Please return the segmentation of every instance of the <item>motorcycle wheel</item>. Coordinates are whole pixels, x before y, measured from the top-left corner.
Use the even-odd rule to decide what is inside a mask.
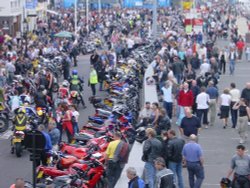
[[[17,157],[21,157],[22,150],[22,146],[21,142],[17,142],[19,143],[15,143],[15,152]]]
[[[0,133],[5,132],[7,130],[9,125],[8,124],[8,120],[6,118],[0,117]]]
[[[59,88],[59,85],[56,83],[54,83],[52,89],[52,90],[54,93],[58,92]]]

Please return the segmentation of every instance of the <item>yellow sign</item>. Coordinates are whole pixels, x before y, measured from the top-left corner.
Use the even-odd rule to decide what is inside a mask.
[[[182,3],[183,9],[184,10],[190,10],[192,8],[193,4],[193,2],[191,1],[187,1],[189,2],[184,2]]]

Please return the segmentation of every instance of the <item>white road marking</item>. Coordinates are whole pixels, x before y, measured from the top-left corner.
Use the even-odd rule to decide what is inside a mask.
[[[13,131],[10,130],[6,131],[2,136],[1,134],[0,139],[9,139],[9,138],[13,133]]]

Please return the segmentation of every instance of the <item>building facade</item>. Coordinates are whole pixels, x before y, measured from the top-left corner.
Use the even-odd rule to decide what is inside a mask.
[[[0,4],[0,29],[5,33],[12,36],[16,36],[19,31],[21,30],[22,21],[22,17],[24,9],[23,10],[25,0],[2,0]]]

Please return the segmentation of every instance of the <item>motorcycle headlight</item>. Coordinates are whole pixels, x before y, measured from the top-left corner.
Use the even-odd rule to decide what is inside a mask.
[[[43,111],[42,110],[38,110],[37,113],[38,116],[42,116],[43,115]]]

